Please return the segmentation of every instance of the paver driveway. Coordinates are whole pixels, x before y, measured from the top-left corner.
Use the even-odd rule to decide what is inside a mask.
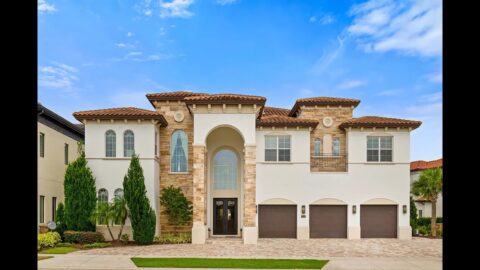
[[[259,239],[257,245],[245,245],[239,240],[210,240],[208,244],[202,245],[183,244],[173,245],[132,246],[86,250],[78,251],[71,254],[86,255],[126,255],[142,257],[225,257],[235,258],[237,257],[270,258],[315,258],[338,257],[419,257],[442,258],[442,239],[413,238],[412,240],[384,239],[364,239],[358,240],[336,239],[313,239],[307,240],[285,239]]]

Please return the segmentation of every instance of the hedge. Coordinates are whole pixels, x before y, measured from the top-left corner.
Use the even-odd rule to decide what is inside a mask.
[[[104,242],[105,240],[103,234],[99,232],[95,232],[75,231],[65,231],[64,234],[65,242],[83,244],[89,244],[99,242]]]
[[[417,221],[416,225],[417,227],[422,226],[431,226],[431,218],[429,217],[421,217],[423,218],[418,218]],[[437,217],[436,223],[442,223],[443,219],[442,217]]]

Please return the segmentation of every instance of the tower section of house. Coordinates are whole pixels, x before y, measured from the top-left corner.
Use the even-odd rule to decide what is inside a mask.
[[[411,183],[418,181],[420,176],[424,170],[438,168],[443,168],[443,159],[436,159],[438,160],[426,161],[420,160],[411,162],[410,167],[410,173]],[[432,202],[422,197],[414,197],[414,199],[417,210],[418,217],[431,217],[432,213]],[[437,198],[436,207],[436,217],[443,217],[443,197],[441,192]]]
[[[37,162],[38,178],[37,182],[38,192],[38,209],[37,214],[38,226],[39,232],[44,232],[48,230],[46,224],[50,221],[55,221],[56,217],[56,210],[59,203],[63,202],[64,198],[64,189],[63,187],[65,171],[69,163],[77,158],[79,153],[77,150],[78,142],[82,141],[84,137],[83,125],[75,125],[42,105],[38,102],[37,113],[37,123],[38,157]]]

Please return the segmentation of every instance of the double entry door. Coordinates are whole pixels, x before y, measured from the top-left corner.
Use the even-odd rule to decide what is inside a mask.
[[[213,221],[213,235],[237,235],[237,229],[238,213],[237,198],[214,198],[213,201],[214,210]]]

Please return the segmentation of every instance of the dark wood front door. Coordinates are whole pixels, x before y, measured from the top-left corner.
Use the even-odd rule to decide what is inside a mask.
[[[237,219],[238,221],[237,212],[237,198],[214,198],[213,201],[214,210],[213,221],[213,235],[237,235]]]

